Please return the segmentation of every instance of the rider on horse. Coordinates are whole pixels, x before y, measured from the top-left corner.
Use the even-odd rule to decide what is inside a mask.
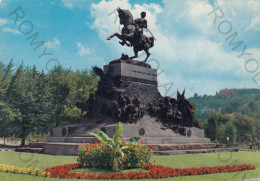
[[[145,19],[146,15],[146,12],[141,12],[141,18],[140,18],[134,20],[135,30],[136,35],[139,37],[138,42],[132,42],[135,43],[141,43],[149,41],[148,37],[143,34],[143,30],[145,28],[146,30],[148,26],[147,24],[147,20]]]
[[[118,37],[121,41],[119,42],[123,47],[126,43],[127,46],[133,46],[133,48],[135,55],[129,58],[132,58],[130,59],[137,58],[138,56],[138,52],[143,50],[146,52],[147,56],[144,61],[145,63],[150,55],[149,49],[154,46],[154,42],[155,38],[153,36],[151,37],[147,37],[147,36],[143,34],[143,29],[145,28],[151,33],[147,28],[147,20],[145,19],[146,15],[145,11],[141,13],[141,18],[136,19],[134,20],[132,15],[130,11],[119,8],[117,9],[120,22],[120,24],[124,26],[122,29],[121,34],[116,32],[107,38],[107,40],[111,40],[114,36]]]
[[[141,12],[141,18],[135,19],[134,22],[136,26],[136,30],[137,32],[141,32],[143,35],[143,28],[147,28],[147,20],[145,19],[146,15],[146,12]]]

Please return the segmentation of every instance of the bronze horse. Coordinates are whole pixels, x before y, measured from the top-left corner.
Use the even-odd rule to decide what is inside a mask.
[[[120,24],[124,26],[122,29],[121,34],[117,33],[115,33],[108,37],[107,40],[111,40],[114,36],[118,37],[121,41],[122,42],[118,42],[123,46],[126,44],[128,46],[133,46],[133,48],[135,55],[129,58],[133,59],[138,57],[138,52],[143,50],[145,51],[147,55],[144,61],[145,62],[146,62],[150,55],[149,49],[154,46],[154,37],[148,37],[142,33],[137,31],[136,25],[133,18],[132,13],[131,15],[130,11],[119,8],[116,10],[118,11],[118,15],[120,20]]]

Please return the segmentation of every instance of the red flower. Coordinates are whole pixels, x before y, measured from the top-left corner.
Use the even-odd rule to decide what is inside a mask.
[[[230,165],[224,166],[208,167],[194,168],[190,168],[176,169],[159,165],[150,165],[148,164],[141,167],[144,169],[149,170],[149,172],[139,172],[117,173],[118,172],[110,173],[84,173],[86,172],[81,173],[69,172],[71,170],[80,168],[84,165],[76,163],[77,164],[70,164],[55,166],[50,168],[46,168],[44,171],[49,173],[50,177],[59,178],[64,178],[73,179],[77,178],[84,179],[121,179],[119,180],[126,179],[157,179],[162,178],[182,176],[193,175],[198,175],[218,173],[227,172],[231,172],[256,169],[256,167],[251,165]],[[85,169],[88,171],[88,168]]]
[[[79,152],[79,148],[77,148],[77,152]]]

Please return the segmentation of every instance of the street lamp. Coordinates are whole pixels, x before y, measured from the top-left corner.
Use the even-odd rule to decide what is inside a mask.
[[[227,135],[226,139],[227,141],[227,146],[228,144],[230,139]]]

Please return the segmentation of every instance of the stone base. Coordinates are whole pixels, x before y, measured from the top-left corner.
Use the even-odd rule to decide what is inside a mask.
[[[44,154],[59,155],[75,155],[73,156],[77,155],[77,149],[81,147],[79,146],[83,144],[75,143],[47,143],[43,146],[44,150]]]
[[[173,155],[180,154],[197,153],[201,153],[222,152],[231,152],[238,151],[238,149],[232,148],[226,148],[226,144],[206,143],[188,143],[184,144],[149,144],[147,145],[153,149],[154,149],[153,155]],[[18,148],[14,151],[23,152],[42,153],[46,154],[57,155],[67,155],[76,156],[77,154],[77,149],[81,147],[79,146],[83,144],[81,143],[64,143],[54,142],[50,143],[43,143],[39,144],[35,143],[32,143],[31,147],[25,148]],[[40,146],[40,148],[34,148],[38,146]]]
[[[224,152],[236,152],[239,150],[236,148],[215,148],[211,149],[199,149],[183,150],[177,150],[161,151],[156,151],[152,154],[157,155],[171,155],[188,154],[203,153],[207,153]]]
[[[176,133],[172,130],[168,128],[164,128],[162,123],[158,121],[154,118],[147,115],[145,115],[141,120],[136,123],[131,124],[129,123],[123,123],[123,133],[122,137],[126,139],[136,136],[142,136],[141,140],[146,144],[163,144],[186,143],[209,143],[210,139],[204,137],[204,130],[194,127],[188,128],[190,127],[183,127],[183,133]],[[94,125],[90,123],[86,122],[80,124],[55,128],[53,132],[53,137],[48,137],[46,141],[49,142],[60,142],[83,143],[94,143],[96,139],[88,135],[88,133],[92,133],[99,129],[106,133],[109,137],[113,137],[116,130],[116,124],[107,124],[103,123],[98,125]],[[107,120],[107,123],[114,122],[111,120]]]
[[[114,78],[119,78],[124,81],[128,81],[144,83],[154,85],[157,87],[157,70],[149,67],[146,67],[138,65],[121,62],[112,62],[108,65],[105,65],[104,68],[104,74]]]

